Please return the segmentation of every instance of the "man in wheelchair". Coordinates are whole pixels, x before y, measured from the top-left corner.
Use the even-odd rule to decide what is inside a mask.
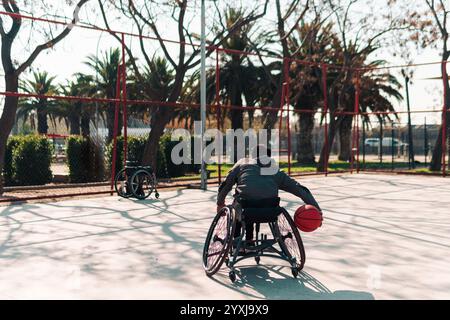
[[[274,199],[278,199],[279,189],[288,192],[302,199],[305,204],[313,205],[320,210],[319,205],[309,190],[283,172],[277,168],[275,174],[268,174],[263,172],[263,168],[275,165],[274,161],[271,157],[271,150],[263,145],[258,145],[251,151],[251,158],[244,158],[238,161],[231,170],[228,175],[219,188],[217,200],[217,213],[225,206],[225,198],[236,184],[233,204],[232,205],[238,217],[241,214],[243,205],[248,204],[259,207],[278,206],[278,204],[274,204]],[[248,243],[252,242],[254,234],[254,223],[246,223],[245,237]],[[240,223],[238,220],[234,236],[236,237],[240,236]]]
[[[238,161],[219,188],[217,202],[217,213],[208,231],[203,251],[203,265],[207,275],[212,276],[219,271],[224,262],[229,269],[229,278],[233,283],[236,279],[235,265],[245,259],[254,258],[258,265],[261,257],[278,258],[289,262],[293,276],[297,277],[304,265],[306,257],[304,247],[298,230],[292,218],[286,210],[280,206],[279,190],[287,191],[299,197],[307,204],[320,208],[310,191],[281,171],[275,164],[269,149],[262,145],[257,145],[251,153],[251,157]],[[236,185],[233,204],[225,207],[225,200],[227,195],[232,189]],[[274,237],[270,238],[260,232],[262,224]]]

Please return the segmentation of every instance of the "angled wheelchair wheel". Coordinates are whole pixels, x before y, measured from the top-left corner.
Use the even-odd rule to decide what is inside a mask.
[[[115,185],[115,190],[120,197],[127,198],[131,197],[133,195],[129,181],[130,181],[129,176],[130,175],[127,175],[126,169],[121,169],[115,178],[115,182],[114,187]]]
[[[155,188],[155,180],[153,175],[146,170],[143,169],[136,171],[133,175],[130,180],[132,194],[138,199],[141,200],[147,199],[151,195]]]
[[[277,228],[281,237],[279,241],[280,246],[283,252],[291,259],[293,259],[291,264],[292,264],[294,278],[303,268],[305,263],[306,257],[304,246],[298,230],[293,220],[287,211],[283,209],[283,212],[279,216],[276,225]]]
[[[211,276],[218,272],[224,262],[228,257],[233,239],[234,231],[236,223],[234,216],[234,211],[229,207],[224,207],[215,217],[211,225],[206,238],[203,251],[203,264],[205,271],[208,276]]]

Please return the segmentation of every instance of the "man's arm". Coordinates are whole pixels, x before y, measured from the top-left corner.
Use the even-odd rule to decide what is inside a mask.
[[[228,174],[226,178],[221,184],[218,191],[217,204],[218,205],[220,206],[225,204],[225,199],[228,194],[232,189],[237,180],[240,166],[238,161],[234,166]]]
[[[312,194],[309,189],[305,187],[290,177],[284,172],[281,171],[277,174],[280,175],[279,180],[279,189],[290,193],[296,196],[301,198],[305,203],[314,206],[321,211],[319,205]]]

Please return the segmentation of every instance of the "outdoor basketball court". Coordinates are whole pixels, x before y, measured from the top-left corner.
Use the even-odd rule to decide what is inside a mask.
[[[211,279],[206,277],[202,269],[201,257],[204,238],[215,212],[215,187],[206,192],[195,190],[162,191],[160,200],[137,201],[106,197],[41,204],[29,204],[0,207],[0,299],[68,299],[259,299],[450,299],[450,293],[450,184],[447,178],[364,174],[323,177],[306,177],[301,179],[315,194],[325,213],[323,228],[312,234],[302,234],[307,254],[305,269],[300,279],[293,279],[286,262],[275,260],[263,259],[257,268],[251,259],[241,268],[236,284],[231,284],[226,269]],[[293,196],[282,194],[286,208],[292,213],[299,204]]]

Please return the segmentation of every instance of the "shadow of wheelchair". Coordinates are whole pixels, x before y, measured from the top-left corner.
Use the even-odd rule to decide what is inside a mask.
[[[219,272],[213,279],[217,282],[233,290],[252,298],[261,299],[282,299],[305,300],[375,300],[374,296],[370,292],[365,292],[346,290],[330,291],[325,285],[308,273],[304,271],[300,273],[297,279],[293,278],[288,267],[272,265],[262,265],[257,267],[253,266],[241,266],[236,270],[237,276],[237,280],[233,285],[225,272]]]

